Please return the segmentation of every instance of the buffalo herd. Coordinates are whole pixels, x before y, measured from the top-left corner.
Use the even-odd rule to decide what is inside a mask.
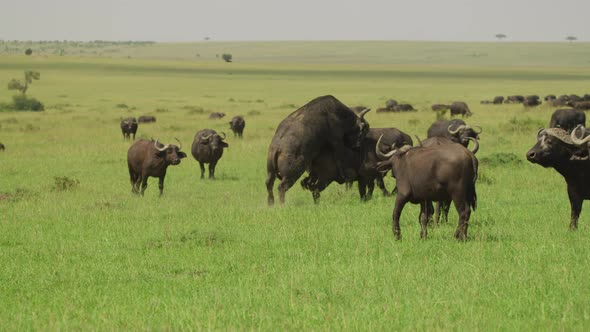
[[[322,191],[332,182],[352,184],[356,180],[361,201],[371,199],[376,182],[385,197],[391,195],[382,180],[389,171],[396,180],[396,195],[392,218],[392,228],[395,239],[401,239],[400,218],[402,210],[408,202],[420,205],[419,221],[421,226],[420,238],[427,236],[429,222],[446,221],[452,201],[459,216],[455,239],[466,240],[470,216],[477,206],[476,184],[478,177],[478,161],[476,154],[479,148],[479,137],[483,128],[469,125],[461,119],[439,120],[433,123],[428,130],[426,139],[414,142],[410,136],[396,128],[371,128],[365,117],[370,109],[363,106],[349,108],[332,95],[317,97],[293,112],[280,122],[270,143],[266,161],[267,205],[274,205],[274,182],[279,179],[278,191],[280,203],[284,203],[286,193],[304,173],[309,173],[300,183],[303,188],[310,191],[314,202],[318,202]],[[571,205],[571,229],[576,229],[583,200],[590,199],[590,130],[585,129],[586,121],[585,113],[576,107],[590,102],[590,96],[579,97],[547,95],[543,101],[550,103],[560,100],[575,108],[557,109],[552,115],[548,127],[538,130],[536,144],[525,154],[529,162],[553,168],[564,177]],[[144,195],[148,177],[158,177],[159,191],[162,196],[166,171],[169,165],[178,165],[187,155],[181,151],[182,145],[164,144],[157,141],[140,139],[128,149],[128,164],[132,193]],[[205,173],[205,164],[209,164],[209,178],[214,180],[216,166],[228,145],[225,133],[206,128],[195,133],[190,152],[200,166],[202,180]],[[525,96],[514,95],[506,97],[497,96],[491,103],[521,103],[528,107],[540,104],[540,99],[537,95]],[[448,104],[432,104],[432,110],[450,110],[452,115],[471,116],[471,111],[465,102],[455,102]],[[134,118],[121,119],[121,129],[125,140],[135,139],[138,121]],[[243,116],[236,116],[228,123],[236,138],[242,138],[245,122]],[[386,103],[387,112],[395,112],[400,105],[393,99]],[[226,114],[216,112],[209,118],[220,118]],[[140,118],[142,122],[152,122],[156,119]]]

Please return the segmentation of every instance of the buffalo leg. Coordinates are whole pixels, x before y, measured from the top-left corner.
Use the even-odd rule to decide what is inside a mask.
[[[138,181],[138,175],[134,173],[134,172],[130,170],[130,180],[132,187],[132,193],[137,194],[139,193],[139,187],[137,183]]]
[[[274,205],[274,199],[273,188],[276,175],[275,175],[274,171],[268,169],[267,174],[267,178],[265,182],[267,190],[268,195],[267,200],[267,204],[270,206]]]
[[[147,187],[148,176],[142,176],[141,190],[141,194],[143,197],[144,193],[144,192]]]
[[[464,241],[467,239],[467,235],[468,223],[470,218],[471,210],[469,205],[465,199],[458,199],[454,198],[453,201],[455,205],[457,211],[459,215],[459,220],[457,228],[455,233],[455,237],[457,240]]]
[[[215,180],[215,172],[216,162],[213,162],[209,164],[209,179]]]
[[[581,213],[583,201],[578,195],[568,190],[568,195],[570,200],[571,210],[571,218],[570,229],[572,230],[576,230],[580,213]]]
[[[279,200],[281,204],[285,204],[285,197],[286,191],[288,191],[293,185],[295,181],[287,177],[283,177],[283,178],[278,186],[279,196]]]
[[[200,166],[201,174],[200,178],[203,179],[204,179],[204,175],[205,171],[204,163],[203,162],[199,162]]]
[[[393,212],[393,223],[392,227],[395,239],[397,240],[401,240],[401,231],[399,221],[401,214],[405,204],[406,204],[407,200],[406,198],[400,195],[396,196],[396,200]]]
[[[372,197],[375,186],[374,179],[371,179],[367,181],[368,192],[367,193],[367,199],[371,199]]]
[[[160,176],[159,179],[159,186],[160,196],[164,195],[163,194],[164,182],[165,174],[164,176]]]
[[[419,219],[420,225],[421,227],[420,238],[423,239],[427,237],[427,229],[429,209],[431,205],[431,201],[424,201],[422,202],[421,203],[421,207]]]
[[[384,197],[386,197],[391,196],[391,195],[386,188],[383,179],[383,177],[379,176],[374,180],[377,182],[377,186],[381,189],[382,192]]]
[[[136,134],[137,133],[133,132],[133,139],[135,142],[135,138]]]
[[[440,202],[440,212],[442,216],[442,222],[447,223],[448,221],[448,216],[450,208],[451,202],[450,200],[444,200]]]
[[[361,178],[359,178],[358,183],[358,189],[361,201],[365,201],[367,200],[366,193],[366,180]]]

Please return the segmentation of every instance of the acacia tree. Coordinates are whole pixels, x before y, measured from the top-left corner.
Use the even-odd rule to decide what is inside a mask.
[[[496,34],[495,37],[499,40],[501,40],[507,37],[507,35],[500,33],[498,34]]]
[[[224,53],[226,54],[222,54],[222,59],[226,62],[232,62],[232,54]]]
[[[20,91],[23,95],[25,94],[28,88],[29,84],[32,84],[33,80],[39,80],[40,78],[40,73],[35,71],[25,71],[24,74],[24,83],[21,81],[16,79],[12,79],[8,84],[8,89],[11,90],[16,90]]]

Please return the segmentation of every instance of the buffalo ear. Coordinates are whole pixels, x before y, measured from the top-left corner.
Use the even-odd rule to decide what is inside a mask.
[[[224,142],[221,142],[223,147],[226,148],[230,147],[229,146],[228,143]]]
[[[177,153],[178,157],[182,159],[182,158],[186,158],[187,157],[186,153],[182,152],[179,152]]]

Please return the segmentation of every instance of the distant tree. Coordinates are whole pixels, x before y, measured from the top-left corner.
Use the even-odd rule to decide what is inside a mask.
[[[501,40],[507,37],[507,35],[500,33],[498,34],[496,34],[495,37],[499,40]]]
[[[570,43],[577,40],[577,37],[573,36],[574,35],[570,35],[566,37],[566,41],[567,39]]]
[[[27,48],[25,51],[25,54],[29,56],[31,55],[33,51],[32,50],[31,48]]]
[[[222,54],[222,59],[226,62],[232,62],[232,54],[231,54],[226,53]]]
[[[28,88],[29,84],[32,84],[33,80],[39,80],[40,78],[40,73],[35,71],[25,71],[24,74],[24,83],[19,80],[15,79],[12,79],[8,84],[8,89],[11,90],[16,90],[20,91],[23,95],[25,94]]]
[[[210,37],[206,36],[208,37],[204,37],[205,42],[206,41],[209,41],[210,39]]]

